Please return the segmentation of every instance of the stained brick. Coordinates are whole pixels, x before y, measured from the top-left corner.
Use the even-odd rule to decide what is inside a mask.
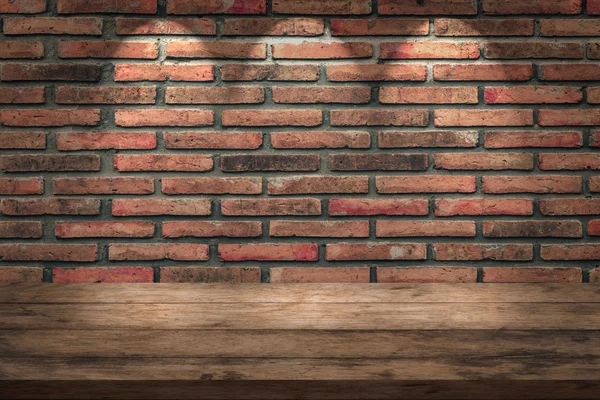
[[[459,267],[377,267],[377,281],[380,283],[475,283],[477,279],[477,268]]]

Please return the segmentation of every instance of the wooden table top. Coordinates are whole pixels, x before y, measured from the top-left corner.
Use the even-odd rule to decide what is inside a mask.
[[[516,398],[525,399],[600,399],[600,285],[585,284],[240,284],[106,284],[72,285],[43,284],[0,286],[0,398],[50,398],[55,389],[67,398],[127,398],[220,398],[237,399],[304,398],[369,399],[373,398],[492,399]]]

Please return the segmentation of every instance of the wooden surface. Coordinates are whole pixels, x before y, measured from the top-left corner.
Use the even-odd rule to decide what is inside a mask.
[[[44,285],[0,286],[0,398],[277,399],[600,399],[600,286],[588,284],[546,285],[521,284],[398,285],[394,284],[209,285],[202,284],[114,285]]]

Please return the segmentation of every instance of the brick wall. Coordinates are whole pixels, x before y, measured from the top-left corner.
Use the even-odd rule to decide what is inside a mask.
[[[600,281],[600,175],[600,0],[0,0],[1,19],[0,146],[0,282],[577,282]]]

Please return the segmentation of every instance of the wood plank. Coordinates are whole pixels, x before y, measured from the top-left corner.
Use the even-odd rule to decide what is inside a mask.
[[[51,284],[8,285],[0,286],[0,303],[156,303],[158,298],[163,303],[267,303],[271,302],[338,303],[355,303],[390,302],[404,303],[439,302],[472,302],[477,303],[500,302],[510,303],[531,302],[556,303],[573,302],[600,303],[600,285],[584,284],[512,284],[293,284],[251,284],[235,285],[213,284],[143,284],[129,285],[123,284],[69,285]]]
[[[265,357],[288,358],[434,358],[438,357],[479,359],[506,358],[515,356],[573,358],[600,358],[600,335],[600,331],[495,331],[491,330],[379,331],[260,331],[244,330],[232,331],[182,330],[98,330],[92,331],[74,330],[23,331],[8,330],[0,332],[0,357],[222,357],[226,358],[235,357],[250,358]]]
[[[332,359],[224,358],[151,358],[139,357],[117,358],[30,358],[16,357],[0,358],[0,379],[51,380],[72,380],[85,379],[90,380],[119,379],[125,376],[131,380],[272,380],[321,380],[324,376],[329,380],[490,380],[498,379],[519,380],[575,380],[579,379],[600,380],[600,359],[596,357],[582,358],[566,358],[556,357],[544,358],[515,356],[501,359],[438,358],[414,359]]]
[[[285,303],[223,304],[215,303],[207,307],[188,304],[0,304],[0,326],[6,329],[168,329],[265,330],[269,329],[348,330],[421,330],[444,329],[514,329],[563,330],[567,329],[600,330],[600,316],[597,303],[405,303],[364,303],[356,304],[334,303]]]

